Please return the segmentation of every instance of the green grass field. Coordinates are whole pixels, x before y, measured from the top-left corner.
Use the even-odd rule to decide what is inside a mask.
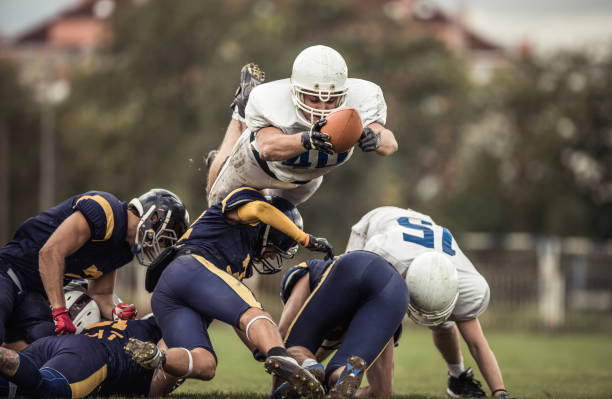
[[[594,335],[562,333],[539,334],[515,332],[485,331],[491,346],[496,355],[509,391],[519,399],[554,398],[578,399],[612,398],[612,336],[602,334]],[[215,322],[210,331],[219,360],[216,377],[210,382],[189,380],[173,393],[173,397],[205,398],[209,399],[266,398],[270,388],[271,377],[265,373],[262,363],[257,363],[231,330]],[[424,328],[412,327],[405,329],[395,356],[394,389],[396,398],[424,399],[429,398],[445,398],[446,367],[433,345],[429,331]],[[465,365],[473,367],[478,378],[484,383],[468,351],[463,347]]]

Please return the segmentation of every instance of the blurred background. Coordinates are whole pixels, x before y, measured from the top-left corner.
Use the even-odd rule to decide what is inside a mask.
[[[17,227],[27,218],[68,197],[92,189],[111,192],[126,202],[153,187],[169,188],[183,199],[194,219],[206,207],[204,154],[219,145],[232,113],[228,107],[238,83],[240,68],[247,62],[259,63],[269,81],[289,77],[294,57],[306,46],[325,43],[345,56],[351,77],[368,79],[382,86],[388,106],[388,125],[399,141],[399,151],[386,159],[357,151],[350,163],[327,175],[322,187],[301,209],[307,231],[329,238],[339,253],[345,247],[351,225],[376,206],[393,205],[422,211],[452,231],[459,244],[491,285],[491,305],[482,320],[486,328],[612,331],[612,27],[612,5],[609,1],[411,0],[218,0],[173,2],[157,0],[0,0],[0,244],[8,241]],[[131,265],[120,270],[119,295],[148,309],[141,266]],[[279,275],[246,281],[275,316],[279,314]]]

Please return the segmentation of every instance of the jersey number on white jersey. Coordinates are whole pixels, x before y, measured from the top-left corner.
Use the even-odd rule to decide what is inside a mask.
[[[428,221],[415,218],[401,217],[397,219],[398,224],[412,231],[422,231],[422,235],[409,232],[410,233],[403,232],[403,240],[410,242],[429,248],[435,248],[434,229],[441,229],[441,248],[443,252],[451,256],[455,255],[456,251],[452,249],[453,237],[449,230],[444,227],[436,225]]]

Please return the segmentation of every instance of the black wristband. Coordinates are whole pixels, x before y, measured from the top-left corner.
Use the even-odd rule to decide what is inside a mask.
[[[497,389],[496,389],[491,392],[491,396],[493,397],[495,393],[499,392],[501,391],[506,392],[508,391],[504,388],[499,388]]]

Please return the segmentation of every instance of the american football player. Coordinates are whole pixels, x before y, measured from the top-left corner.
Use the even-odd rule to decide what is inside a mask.
[[[89,281],[87,292],[97,303],[103,317],[107,319],[133,319],[137,315],[134,305],[113,302],[116,269],[130,262],[135,254],[140,262],[146,265],[161,252],[162,248],[173,244],[185,230],[188,223],[188,215],[184,205],[176,195],[164,189],[154,189],[127,203],[119,201],[114,195],[100,191],[91,191],[71,197],[58,205],[27,220],[17,231],[12,240],[0,249],[0,342],[4,341],[8,322],[11,328],[22,322],[27,323],[35,318],[45,324],[22,325],[26,332],[26,341],[30,342],[45,335],[74,333],[76,328],[68,313],[65,300],[63,286],[68,280],[85,278]]]
[[[281,269],[283,259],[292,257],[299,245],[311,250],[331,254],[331,247],[325,239],[315,237],[302,231],[302,218],[294,205],[279,197],[264,197],[256,188],[242,187],[235,190],[220,202],[204,211],[176,244],[173,253],[159,256],[165,260],[163,267],[157,262],[148,269],[148,289],[153,290],[151,305],[161,327],[164,339],[170,350],[160,352],[152,343],[133,341],[126,349],[142,364],[148,367],[160,367],[176,377],[210,380],[215,376],[217,358],[207,331],[209,325],[215,318],[235,327],[251,349],[256,349],[275,365],[276,373],[314,398],[322,396],[322,388],[317,380],[306,370],[300,367],[287,353],[275,323],[242,280],[251,276],[254,269],[265,274],[277,272]],[[163,269],[157,281],[150,281],[149,276],[159,268]]]
[[[134,396],[138,395],[155,396],[166,396],[177,383],[177,379],[165,373],[160,369],[152,370],[141,367],[124,352],[124,347],[130,338],[158,342],[161,338],[161,332],[154,318],[149,318],[142,320],[124,320],[100,322],[89,326],[80,334],[44,337],[37,340],[21,352],[0,348],[0,397],[25,397],[80,398],[90,396]]]
[[[416,323],[427,326],[431,329],[434,342],[448,366],[448,381],[447,394],[452,397],[478,398],[487,396],[475,378],[470,367],[465,370],[460,348],[458,331],[462,335],[491,391],[492,397],[501,399],[510,398],[506,390],[498,363],[482,331],[478,318],[487,308],[489,301],[489,287],[486,281],[462,252],[448,229],[438,225],[428,216],[410,209],[386,206],[377,208],[364,215],[358,223],[353,226],[346,251],[365,250],[375,252],[392,264],[406,279],[411,298],[408,314]]]
[[[375,152],[380,155],[389,155],[397,151],[397,143],[392,132],[384,127],[387,107],[380,87],[366,80],[347,78],[347,67],[342,55],[328,46],[316,45],[305,49],[295,58],[291,78],[263,83],[263,74],[256,66],[248,65],[243,68],[241,83],[234,102],[234,114],[220,149],[210,166],[208,180],[208,203],[213,204],[221,200],[235,188],[245,184],[260,189],[269,189],[268,194],[281,196],[298,205],[308,199],[319,187],[325,174],[334,168],[347,162],[353,153],[353,149],[340,153],[333,153],[328,135],[319,131],[325,122],[325,116],[335,109],[344,106],[354,107],[359,111],[363,124],[363,132],[358,146],[365,152]],[[240,130],[245,125],[247,130]]]
[[[368,396],[387,397],[392,395],[392,374],[372,379],[372,375],[378,376],[383,365],[390,369],[393,363],[393,336],[400,326],[409,302],[408,288],[399,273],[383,258],[371,252],[354,251],[329,260],[310,260],[288,270],[281,281],[281,298],[285,304],[279,325],[289,352],[299,362],[321,378],[329,389],[328,399],[351,398],[355,396]],[[281,384],[272,394],[271,398],[300,398],[287,384]],[[334,349],[338,349],[328,363],[325,371],[319,361]],[[370,386],[359,388],[363,374],[367,369]]]

